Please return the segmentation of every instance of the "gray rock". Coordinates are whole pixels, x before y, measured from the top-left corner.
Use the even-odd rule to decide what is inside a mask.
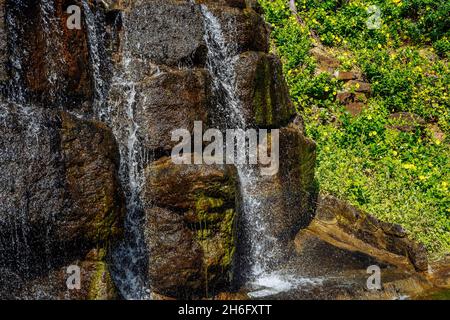
[[[203,24],[199,7],[187,1],[171,0],[157,0],[153,1],[136,1],[126,16],[125,28],[129,49],[134,56],[148,59],[154,63],[172,66],[176,66],[180,64],[200,64],[204,63],[206,49],[205,48],[203,36]]]

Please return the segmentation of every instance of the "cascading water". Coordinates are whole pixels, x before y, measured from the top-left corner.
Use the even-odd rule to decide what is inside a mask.
[[[23,35],[23,29],[19,23],[21,15],[21,12],[25,6],[25,4],[21,3],[13,5],[8,3],[5,17],[8,39],[7,38],[8,46],[10,71],[11,75],[8,87],[8,99],[17,103],[25,103],[27,96],[27,91],[24,85],[24,73],[22,65],[26,51],[20,42]]]
[[[243,112],[243,106],[237,95],[235,87],[236,80],[235,65],[238,58],[238,48],[236,43],[227,43],[219,21],[205,5],[201,5],[205,28],[205,39],[208,49],[207,66],[213,78],[213,90],[216,96],[218,113],[224,116],[227,128],[240,129],[246,130],[249,126],[246,122]],[[249,165],[237,164],[241,188],[241,193],[243,201],[242,210],[244,224],[243,228],[248,238],[248,252],[247,263],[250,270],[249,280],[254,280],[270,272],[276,258],[276,240],[267,236],[266,228],[268,224],[267,217],[264,211],[263,200],[258,194],[258,190],[262,178],[257,167]],[[246,163],[245,159],[237,159],[237,163]],[[230,26],[237,25],[231,21]]]
[[[83,2],[86,23],[88,31],[90,57],[94,81],[95,99],[94,105],[97,117],[108,124],[112,130],[119,145],[120,163],[119,176],[125,193],[127,213],[125,224],[125,238],[115,249],[112,255],[112,271],[115,282],[123,297],[127,299],[147,299],[149,295],[146,278],[145,266],[148,260],[143,235],[143,215],[140,194],[145,182],[143,172],[144,166],[149,160],[149,155],[142,146],[138,138],[139,124],[135,121],[136,93],[136,84],[133,80],[131,68],[132,59],[129,53],[126,26],[126,14],[122,13],[120,21],[123,30],[122,57],[122,63],[112,78],[109,93],[116,92],[120,97],[106,101],[108,92],[106,92],[99,65],[101,58],[99,52],[98,31],[95,26],[95,16],[87,2]]]
[[[241,211],[242,216],[240,229],[242,233],[240,238],[244,243],[240,245],[246,248],[240,259],[244,262],[239,266],[245,270],[238,270],[245,273],[243,277],[250,290],[255,290],[248,295],[256,298],[271,295],[297,287],[314,285],[320,283],[320,279],[313,279],[294,276],[285,265],[284,258],[286,251],[282,242],[274,237],[270,236],[271,202],[261,193],[265,181],[271,177],[262,176],[258,166],[242,164],[237,164],[237,168],[240,181],[241,195],[242,200]],[[236,87],[236,76],[235,67],[239,57],[238,44],[225,38],[223,29],[219,20],[205,5],[200,5],[204,21],[205,31],[205,39],[208,49],[207,66],[213,79],[213,90],[216,97],[216,111],[221,117],[220,122],[225,121],[226,128],[247,130],[251,125],[245,121],[243,105],[238,97]],[[230,20],[227,27],[231,30],[238,24]],[[248,163],[243,159],[237,159],[237,163]],[[230,31],[230,34],[236,34],[236,31]]]
[[[105,120],[105,117],[107,117],[107,113],[104,107],[106,90],[102,75],[100,70],[101,56],[99,51],[99,47],[100,43],[98,35],[99,33],[96,27],[96,22],[95,15],[92,11],[87,1],[83,0],[82,4],[84,12],[85,22],[87,33],[90,63],[93,81],[94,89],[94,106],[93,106],[95,114],[102,120]]]
[[[58,86],[62,84],[58,81],[62,78],[59,74],[60,68],[57,66],[65,64],[64,56],[58,54],[58,52],[62,52],[61,47],[61,31],[60,24],[55,12],[56,8],[55,2],[51,0],[45,0],[40,2],[40,13],[45,42],[45,53],[46,75],[50,90],[49,97],[53,100],[57,99]]]

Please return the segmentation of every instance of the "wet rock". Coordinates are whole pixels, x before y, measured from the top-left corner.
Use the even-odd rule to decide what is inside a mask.
[[[0,171],[1,173],[0,202],[0,267],[12,270],[21,277],[29,278],[41,276],[53,269],[85,254],[93,247],[106,248],[121,235],[123,215],[123,200],[117,178],[118,153],[111,132],[103,125],[96,122],[80,120],[65,113],[39,109],[27,106],[1,105]]]
[[[153,290],[164,295],[179,296],[185,293],[189,295],[202,290],[205,286],[203,278],[202,250],[199,244],[195,240],[195,232],[186,227],[182,216],[177,213],[162,208],[152,207],[146,211],[147,216],[146,237],[148,244],[148,249],[151,254],[149,265],[149,276],[152,282],[152,286]]]
[[[379,262],[374,264],[395,266],[403,270],[427,271],[428,267],[427,252],[423,246],[409,239],[402,227],[383,222],[331,196],[320,196],[317,204],[316,215],[307,228],[300,231],[295,240],[297,252],[301,255],[307,251],[310,258],[322,265],[322,261],[328,261],[331,254],[323,250],[309,250],[309,241],[313,241],[314,245],[327,246],[333,252],[343,252],[349,258],[335,260],[342,264],[346,261],[367,264],[371,259]]]
[[[0,0],[0,95],[1,93],[1,89],[2,83],[6,81],[7,79],[7,71],[6,67],[7,59],[7,38],[5,26],[5,12],[6,14],[5,0]]]
[[[247,52],[240,55],[235,62],[236,86],[237,95],[243,106],[247,122],[263,128],[273,128],[287,125],[295,113],[295,109],[290,99],[287,86],[282,74],[281,63],[277,57],[260,52]]]
[[[112,240],[120,235],[124,216],[123,200],[121,195],[117,174],[119,163],[119,154],[114,137],[109,129],[103,123],[92,121],[81,121],[65,113],[60,113],[61,120],[61,142],[62,154],[65,167],[65,188],[69,193],[74,206],[78,212],[74,213],[66,220],[61,222],[62,232],[61,236],[67,240],[80,235],[95,243],[105,243]]]
[[[43,1],[26,1],[7,5],[8,14],[15,23],[6,25],[9,35],[10,46],[15,49],[9,54],[13,55],[12,59],[16,61],[16,65],[11,67],[11,73],[20,80],[15,86],[19,85],[25,87],[30,97],[36,102],[40,102],[47,106],[63,104],[68,109],[76,109],[82,106],[81,102],[90,99],[93,94],[90,72],[89,53],[87,39],[87,33],[83,26],[82,30],[66,28],[69,15],[66,11],[67,7],[65,1],[57,0],[54,4]],[[20,62],[20,68],[16,66]]]
[[[230,166],[222,165],[174,165],[170,158],[163,158],[148,166],[146,170],[146,183],[144,194],[147,222],[146,228],[147,242],[150,252],[149,273],[155,293],[177,297],[207,296],[222,288],[230,281],[230,274],[235,248],[235,231],[234,224],[236,212],[236,170]]]
[[[241,53],[247,51],[257,51],[268,52],[269,46],[269,35],[267,26],[264,20],[259,13],[255,12],[252,8],[258,8],[258,6],[250,1],[247,8],[241,9],[244,5],[242,0],[240,5],[236,5],[231,7],[223,6],[220,1],[202,1],[220,24],[225,42],[233,46],[230,49],[237,53]],[[233,3],[237,3],[240,1],[233,1]]]
[[[140,68],[139,72],[134,73],[135,78],[132,83],[119,81],[112,84],[108,96],[108,103],[111,107],[111,116],[120,127],[115,133],[119,141],[126,141],[130,133],[128,128],[135,125],[137,129],[136,136],[143,149],[152,153],[157,157],[170,154],[172,148],[180,142],[172,140],[172,132],[179,129],[185,129],[192,133],[195,121],[202,121],[206,129],[211,114],[210,99],[211,94],[209,76],[205,69],[186,69],[156,68],[139,60],[131,60],[131,70]],[[134,123],[130,123],[130,114]]]
[[[188,1],[166,0],[158,0],[154,1],[137,1],[130,7],[125,27],[128,35],[129,50],[133,56],[148,59],[154,63],[172,66],[177,66],[180,64],[204,64],[206,55],[206,49],[204,41],[203,22],[199,6]]]
[[[114,300],[118,299],[118,295],[117,290],[112,280],[109,270],[109,266],[105,259],[105,250],[92,249],[82,260],[76,260],[69,263],[65,266],[54,270],[44,277],[35,279],[22,284],[19,290],[15,290],[12,299],[30,299],[53,300]],[[73,273],[71,268],[69,274],[67,271],[69,266],[76,266],[80,268],[80,289],[69,289],[67,285],[68,279]]]
[[[172,131],[179,129],[186,129],[193,133],[194,121],[202,121],[206,125],[209,117],[210,91],[209,77],[205,69],[189,69],[187,70],[168,70],[153,76],[145,78],[137,87],[138,94],[137,97],[136,114],[135,121],[140,125],[139,135],[142,139],[144,146],[149,149],[156,150],[164,150],[168,153],[179,141],[171,141]]]

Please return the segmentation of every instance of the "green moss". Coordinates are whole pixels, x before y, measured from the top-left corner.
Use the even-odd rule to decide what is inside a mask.
[[[256,123],[261,126],[270,126],[274,125],[273,110],[273,104],[271,92],[272,81],[271,68],[269,60],[265,56],[258,65],[255,78],[255,90],[253,98],[253,108],[254,110]]]
[[[113,298],[116,296],[115,288],[109,272],[107,264],[104,262],[100,261],[95,264],[95,270],[90,280],[90,286],[88,296],[88,300],[105,300]]]

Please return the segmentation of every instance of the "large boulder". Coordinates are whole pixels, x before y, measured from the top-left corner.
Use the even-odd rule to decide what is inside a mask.
[[[172,132],[178,129],[186,129],[193,133],[194,121],[202,121],[205,125],[209,123],[210,109],[210,90],[209,75],[205,69],[175,69],[164,67],[155,69],[149,65],[137,59],[132,61],[130,67],[135,68],[141,67],[139,74],[133,73],[135,77],[134,82],[125,82],[119,81],[113,82],[109,90],[108,103],[111,107],[111,114],[114,123],[117,127],[115,131],[116,137],[119,141],[124,141],[128,138],[130,126],[136,126],[136,135],[142,148],[157,156],[170,154],[171,150],[179,141],[172,141]]]
[[[409,239],[406,233],[401,226],[380,221],[372,216],[359,210],[345,202],[330,196],[321,195],[318,200],[315,216],[307,228],[301,230],[296,237],[295,242],[298,255],[308,260],[301,259],[304,270],[309,270],[322,275],[350,270],[365,269],[374,264],[383,267],[396,267],[401,270],[418,271],[428,271],[427,253],[425,247]]]
[[[111,131],[99,122],[81,120],[66,113],[40,109],[33,107],[8,104],[1,106],[0,145],[0,199],[0,268],[10,270],[23,280],[30,281],[36,278],[46,278],[51,271],[61,267],[70,265],[73,260],[83,259],[92,248],[107,248],[122,235],[122,224],[124,213],[123,198],[117,177],[118,161],[118,151]]]
[[[203,10],[203,14],[209,15],[208,19],[215,21],[220,25],[220,32],[222,33],[224,40],[236,54],[248,51],[257,51],[268,52],[269,46],[269,32],[266,23],[260,14],[253,9],[258,10],[258,6],[252,1],[240,1],[226,0],[222,1],[208,0],[197,1],[204,6]]]
[[[178,142],[171,141],[171,134],[174,130],[181,129],[186,129],[193,133],[194,121],[201,121],[206,124],[208,121],[210,97],[210,87],[208,73],[203,69],[176,70],[167,70],[153,76],[144,78],[137,88],[138,93],[137,100],[135,121],[140,127],[139,134],[145,147],[152,150],[162,150],[169,152]]]
[[[236,171],[233,167],[225,165],[174,165],[170,158],[163,158],[149,165],[146,171],[147,181],[144,192],[147,222],[146,229],[146,236],[150,254],[149,273],[153,289],[156,293],[178,297],[203,296],[216,293],[229,282],[235,247],[235,240],[236,192],[237,182]]]
[[[180,64],[193,64],[204,63],[206,49],[203,36],[203,24],[200,10],[198,6],[189,1],[169,0],[156,0],[154,1],[137,1],[127,9],[129,12],[126,16],[125,26],[127,35],[128,48],[133,56],[148,59],[152,62],[160,65],[177,66]]]

